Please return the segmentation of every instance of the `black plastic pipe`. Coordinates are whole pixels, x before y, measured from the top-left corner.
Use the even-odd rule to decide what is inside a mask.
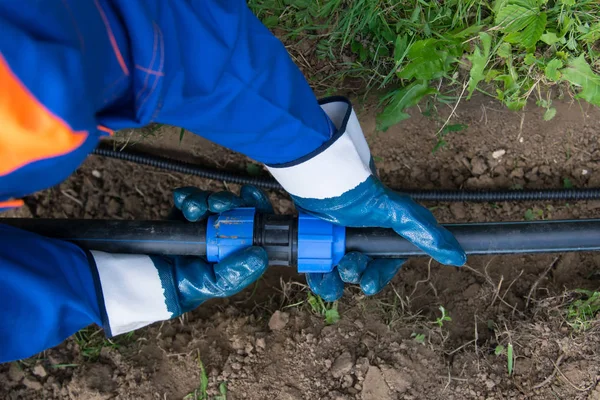
[[[491,191],[487,190],[476,191],[458,190],[397,190],[398,192],[409,196],[415,200],[420,201],[447,202],[493,202],[522,201],[567,201],[600,200],[600,189],[595,188],[585,189],[573,189],[512,190]],[[244,176],[229,172],[222,171],[194,164],[132,150],[128,148],[120,151],[114,149],[108,144],[102,143],[94,150],[93,154],[122,160],[150,166],[175,172],[198,176],[203,178],[224,181],[239,184],[249,184],[269,189],[282,189],[281,185],[272,178]]]
[[[9,225],[51,237],[72,241],[86,249],[120,253],[206,256],[206,225],[201,223],[196,224],[176,221],[81,220],[63,219],[7,219],[0,219],[0,223]],[[587,251],[600,251],[600,220],[574,220],[568,221],[513,222],[444,225],[454,234],[468,255],[514,254]],[[346,228],[346,251],[362,251],[373,257],[398,257],[421,256],[427,255],[391,230],[367,228]],[[261,233],[274,225],[272,219],[255,228],[254,241],[266,248],[271,261],[277,260],[282,250],[282,238],[273,238],[271,244]],[[295,216],[278,216],[280,226],[294,225]],[[285,246],[290,246],[291,251],[296,251],[293,243],[284,241]],[[270,262],[276,265],[286,265],[279,262]]]
[[[257,186],[268,189],[282,189],[281,185],[273,179],[269,178],[242,176],[237,174],[206,167],[186,162],[127,149],[119,151],[105,144],[100,144],[93,152],[93,154],[122,160],[166,170],[185,174],[198,176],[203,178],[224,181],[237,184],[248,184]]]

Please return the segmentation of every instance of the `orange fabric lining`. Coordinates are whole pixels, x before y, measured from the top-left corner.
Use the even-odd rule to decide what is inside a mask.
[[[108,133],[111,137],[114,133],[114,130],[113,130],[102,125],[97,125],[97,129],[103,132]]]
[[[111,45],[112,46],[118,61],[123,71],[127,75],[129,75],[129,71],[123,57],[121,53],[114,35],[111,28],[107,17],[104,11],[98,1],[99,0],[94,0],[96,6],[99,12],[104,24],[108,34]]]
[[[35,98],[13,73],[4,59],[0,54],[0,120],[2,124],[0,128],[0,177],[16,170],[32,162],[67,154],[81,146],[87,138],[87,132],[75,132],[61,119],[54,115]]]
[[[0,210],[5,209],[13,208],[17,208],[22,206],[24,205],[24,201],[22,200],[10,200],[8,201],[0,202]]]

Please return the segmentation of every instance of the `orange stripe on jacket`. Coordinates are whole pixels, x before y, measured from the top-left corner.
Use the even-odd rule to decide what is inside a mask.
[[[22,200],[11,200],[7,201],[3,201],[5,202],[0,201],[0,211],[7,209],[20,207],[24,205],[24,201]]]
[[[6,175],[32,162],[67,154],[81,146],[87,138],[87,132],[75,132],[61,119],[53,114],[31,94],[10,69],[4,58],[0,54],[0,176]]]

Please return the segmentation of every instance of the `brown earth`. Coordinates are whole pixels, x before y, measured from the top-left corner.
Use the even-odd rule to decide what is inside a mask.
[[[303,278],[286,269],[271,269],[257,285],[230,299],[209,302],[180,319],[156,324],[108,343],[92,328],[61,345],[29,359],[0,366],[0,399],[182,399],[200,386],[199,357],[207,370],[209,399],[216,398],[221,382],[227,385],[227,399],[578,399],[600,399],[600,341],[597,321],[593,319],[587,332],[576,332],[564,315],[569,303],[579,296],[573,289],[599,290],[600,254],[559,254],[555,255],[472,257],[463,269],[444,267],[425,259],[410,259],[389,287],[372,298],[364,298],[356,288],[349,287],[339,304],[340,322],[327,326],[323,317],[310,310]],[[556,103],[558,114],[554,121],[544,122],[537,108],[515,114],[482,97],[459,104],[451,123],[468,124],[468,129],[446,135],[447,145],[433,153],[439,131],[451,109],[442,109],[433,117],[424,117],[418,109],[412,110],[413,118],[384,133],[375,131],[375,110],[361,103],[356,106],[383,181],[396,188],[562,188],[566,178],[576,187],[600,187],[600,111],[587,105]],[[235,186],[92,156],[67,182],[26,199],[27,207],[12,214],[17,216],[140,219],[165,218],[171,207],[171,189],[190,184],[211,190],[239,189]],[[600,202],[558,203],[428,204],[441,222],[524,220],[525,214],[541,219],[598,218]],[[249,160],[188,133],[180,144],[177,130],[162,127],[157,136],[144,139],[144,144],[186,160],[244,172]],[[278,191],[269,193],[279,213],[292,212],[292,202]],[[508,376],[506,352],[496,356],[496,346],[514,345],[514,374]],[[452,319],[437,325],[441,305]],[[122,140],[132,142],[139,134],[126,132]]]

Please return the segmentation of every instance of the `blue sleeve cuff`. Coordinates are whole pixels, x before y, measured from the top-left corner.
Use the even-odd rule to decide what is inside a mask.
[[[101,324],[101,320],[96,291],[89,263],[85,252],[75,245],[64,241],[51,239],[4,225],[0,225],[0,263],[2,270],[0,277],[0,336],[3,340],[0,344],[0,363],[27,357],[58,344],[71,335],[86,326],[93,323]]]

